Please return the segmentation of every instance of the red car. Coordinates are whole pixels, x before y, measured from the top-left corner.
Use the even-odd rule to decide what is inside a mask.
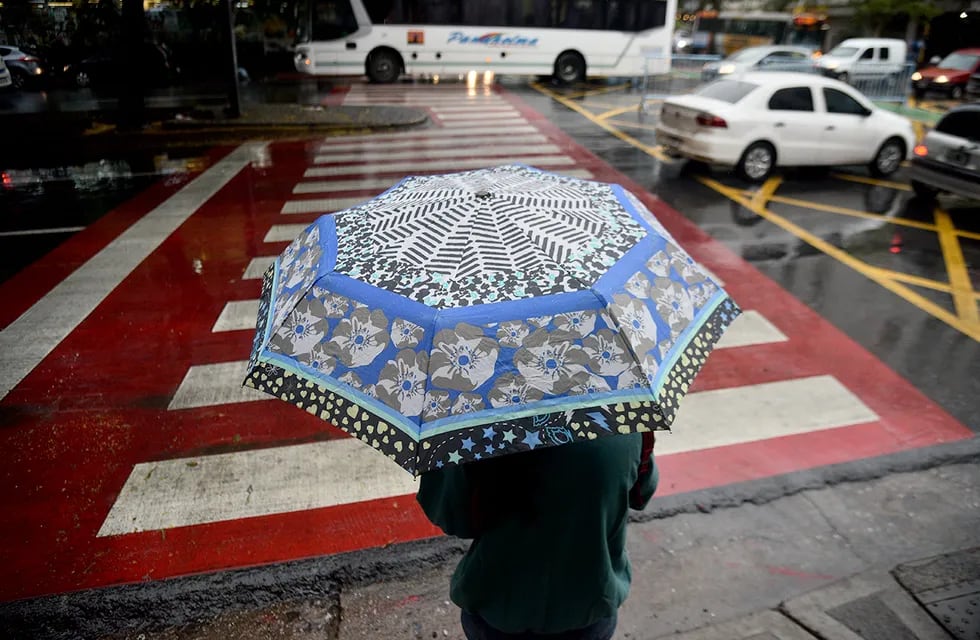
[[[917,98],[923,97],[927,91],[940,91],[955,99],[962,98],[971,74],[980,72],[980,48],[967,48],[958,50],[946,56],[936,66],[927,67],[915,72],[911,77],[914,92]]]

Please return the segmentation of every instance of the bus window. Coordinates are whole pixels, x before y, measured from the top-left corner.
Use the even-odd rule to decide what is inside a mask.
[[[313,5],[312,36],[313,40],[334,40],[342,38],[355,32],[358,28],[355,16],[351,7],[349,0],[314,0]]]
[[[646,1],[642,0],[611,0],[607,4],[607,13],[605,23],[597,22],[595,28],[601,28],[604,23],[607,29],[636,32],[665,26],[667,2],[663,0]]]

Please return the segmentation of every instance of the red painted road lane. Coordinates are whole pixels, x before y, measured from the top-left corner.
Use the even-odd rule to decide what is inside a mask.
[[[100,538],[95,536],[134,465],[143,462],[344,437],[305,413],[272,401],[167,411],[167,406],[189,366],[244,359],[252,345],[250,330],[212,333],[212,326],[227,301],[256,299],[260,282],[241,278],[251,258],[278,252],[286,243],[265,244],[262,237],[273,224],[310,222],[315,216],[278,213],[315,154],[316,143],[272,144],[268,167],[246,169],[196,212],[105,299],[99,307],[0,403],[0,446],[10,454],[0,477],[6,508],[0,518],[0,560],[5,568],[0,588],[3,600],[349,551],[436,535],[409,496],[291,513]],[[696,385],[701,390],[814,375],[832,374],[882,418],[877,422],[663,457],[663,494],[688,491],[968,437],[971,433],[853,342],[652,195],[642,198],[682,243],[724,280],[729,291],[746,308],[759,310],[789,338],[788,342],[730,349],[713,355]],[[640,194],[642,190],[510,96],[521,112],[600,180],[619,182]],[[82,235],[66,243],[64,255],[82,255]],[[37,269],[56,269],[53,253]]]

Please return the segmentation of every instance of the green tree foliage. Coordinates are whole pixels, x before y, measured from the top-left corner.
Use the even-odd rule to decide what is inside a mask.
[[[858,0],[854,3],[856,20],[873,31],[878,36],[887,24],[896,16],[903,15],[914,21],[925,21],[937,15],[941,10],[936,4],[928,0]]]

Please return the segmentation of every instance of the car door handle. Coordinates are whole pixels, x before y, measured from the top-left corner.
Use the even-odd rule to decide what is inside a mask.
[[[835,130],[835,126],[831,125],[825,128],[825,130],[830,131]]]
[[[778,123],[774,123],[774,127],[779,128],[785,127],[785,123],[781,122],[776,122]]]
[[[351,50],[356,49],[357,45],[355,42],[347,42],[346,45],[346,49]]]

